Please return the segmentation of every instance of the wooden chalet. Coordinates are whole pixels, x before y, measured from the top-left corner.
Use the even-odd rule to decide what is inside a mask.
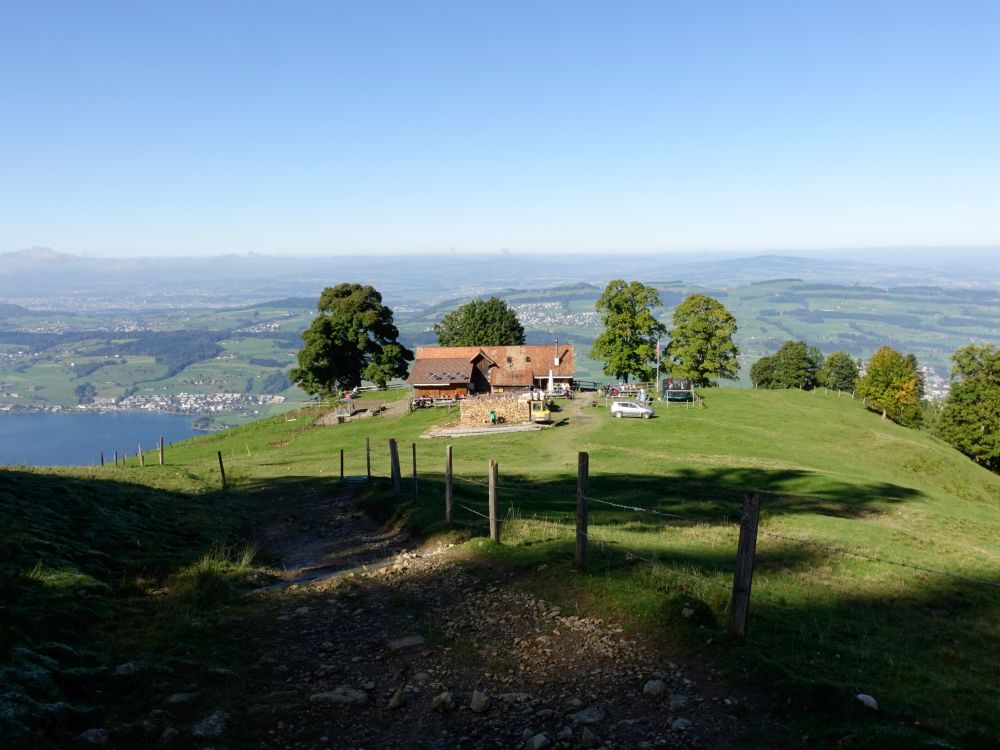
[[[549,390],[550,384],[555,387],[571,386],[574,375],[573,346],[560,344],[481,347],[442,347],[432,346],[418,347],[407,381],[414,387],[414,396],[434,398],[461,398],[469,396],[503,393],[518,393],[534,389]]]

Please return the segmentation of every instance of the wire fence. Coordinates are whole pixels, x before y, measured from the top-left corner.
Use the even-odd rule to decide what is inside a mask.
[[[837,546],[778,533],[761,528],[757,534],[771,538],[832,553],[911,570],[929,575],[940,576],[967,583],[1000,589],[1000,582],[961,574],[889,558],[883,555],[871,555]],[[588,502],[619,510],[648,515],[695,524],[705,524],[706,520],[654,508],[639,506],[620,498],[612,500],[587,493]],[[525,492],[552,497],[561,493],[558,489],[543,490],[507,481],[499,484],[498,489],[507,498],[511,493],[518,494]],[[489,482],[471,477],[454,475],[454,481],[480,487],[489,487]],[[711,520],[712,525],[738,528],[739,523]],[[659,565],[664,563],[645,558],[635,553],[630,553],[633,559]],[[541,523],[539,519],[524,517],[521,522]],[[716,586],[718,581],[704,579]],[[572,528],[566,527],[571,533],[577,533]]]
[[[453,473],[451,477],[452,505],[458,517],[452,522],[474,529],[490,524],[504,529],[504,534],[531,534],[533,528],[553,536],[545,542],[582,539],[599,553],[600,565],[623,568],[641,566],[649,570],[655,586],[692,586],[691,591],[715,592],[710,598],[723,613],[732,606],[725,600],[734,587],[736,536],[741,523],[726,517],[699,517],[639,504],[627,495],[589,492],[589,488],[581,497],[593,512],[602,511],[662,521],[662,526],[645,530],[625,527],[629,521],[590,525],[585,531],[577,527],[575,512],[564,512],[560,517],[546,517],[530,511],[546,501],[577,501],[577,490],[567,478],[564,486],[540,486],[530,481],[502,477],[494,484],[507,516],[492,520],[485,497],[491,485],[487,477]],[[829,588],[843,594],[856,580],[813,573],[804,589],[788,594],[793,585],[784,570],[765,567],[754,574],[752,604],[763,627],[797,638],[819,637],[892,650],[896,642],[866,628],[815,614],[805,620],[799,610],[804,596],[808,598],[812,587]],[[766,528],[766,520],[756,531],[756,537],[875,565],[890,566],[903,574],[955,581],[989,593],[1000,589],[999,581],[889,557],[882,550],[859,550]],[[424,450],[418,457],[423,473],[416,476],[410,463],[413,447],[400,445],[395,452],[402,496],[418,501],[429,514],[443,511],[446,478],[439,469],[427,470],[429,458]],[[693,528],[710,525],[723,535],[705,543],[716,550],[727,546],[726,537],[731,534],[732,566],[724,562],[728,554],[719,555],[719,568],[690,562],[690,549],[670,545],[661,532],[669,528]],[[386,441],[369,441],[367,453],[363,445],[347,454],[345,476],[362,466],[371,468],[371,477],[383,482],[392,478],[393,454]],[[758,554],[774,559],[774,552],[765,545]],[[207,460],[203,470],[211,471],[211,462]],[[818,601],[824,594],[813,594]]]

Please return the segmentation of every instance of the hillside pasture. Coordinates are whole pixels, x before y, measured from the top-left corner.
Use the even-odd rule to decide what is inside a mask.
[[[314,406],[175,445],[167,451],[167,465],[112,467],[59,474],[185,495],[187,502],[221,503],[218,453],[222,454],[229,483],[223,506],[227,518],[240,506],[250,515],[263,502],[295,503],[330,491],[339,478],[341,449],[347,475],[365,475],[365,438],[371,439],[373,483],[363,490],[363,502],[386,522],[465,544],[465,553],[484,556],[523,572],[522,583],[569,610],[621,618],[635,637],[659,639],[725,667],[731,681],[756,693],[803,736],[803,747],[921,747],[938,738],[957,747],[990,747],[1000,730],[1000,480],[928,435],[885,422],[848,397],[812,391],[706,390],[704,409],[659,405],[653,420],[612,420],[606,409],[582,400],[561,404],[554,427],[538,432],[487,435],[453,440],[456,503],[452,525],[444,523],[443,477],[445,442],[420,437],[431,427],[457,418],[445,410],[420,410],[400,418],[376,417],[324,428],[313,426],[323,409]],[[762,497],[762,515],[747,642],[739,647],[727,636],[726,627],[742,495],[750,489]],[[572,568],[578,451],[590,454],[589,564],[582,574]],[[498,459],[503,528],[500,546],[484,540],[485,514],[487,465]],[[395,498],[389,484],[389,437],[399,441],[404,493]],[[881,707],[877,714],[859,707],[855,694],[873,694]],[[418,493],[410,482],[411,450],[417,445]],[[365,394],[376,402],[390,394]]]
[[[571,405],[567,423],[539,433],[506,434],[454,441],[456,503],[486,513],[486,467],[491,458],[499,459],[505,543],[498,548],[474,539],[470,548],[518,566],[548,566],[535,585],[569,605],[579,596],[606,611],[628,616],[639,627],[680,639],[724,662],[750,686],[777,690],[791,711],[805,710],[825,731],[842,719],[904,743],[926,731],[975,742],[998,732],[1000,617],[1000,480],[929,436],[881,420],[849,398],[818,392],[708,391],[705,410],[660,406],[653,421],[611,420],[605,408]],[[368,501],[385,517],[433,533],[483,534],[483,519],[456,505],[453,527],[443,524],[443,443],[418,437],[447,414],[426,410],[398,420],[364,420],[317,431],[302,424],[303,417],[277,426],[287,437],[275,442],[272,429],[247,425],[236,434],[203,437],[176,451],[176,459],[212,472],[210,448],[223,450],[233,482],[251,489],[295,477],[338,475],[340,448],[344,448],[347,474],[364,474],[364,438],[372,438],[375,477],[388,477],[388,437],[399,439],[405,491],[398,501],[377,482]],[[761,493],[763,508],[747,645],[732,647],[725,633],[742,495],[747,489]],[[591,564],[585,576],[571,573],[577,451],[590,454],[590,496],[631,509],[591,502]],[[852,700],[859,691],[875,695],[889,721],[871,728]],[[411,442],[418,452],[419,497],[414,500],[409,482]]]

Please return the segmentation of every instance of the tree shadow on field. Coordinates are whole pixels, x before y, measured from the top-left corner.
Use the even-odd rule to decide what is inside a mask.
[[[753,491],[760,495],[762,512],[765,516],[800,515],[823,515],[844,518],[860,518],[879,513],[890,506],[923,497],[919,491],[891,483],[841,482],[806,471],[790,469],[711,468],[707,469],[681,469],[667,476],[620,473],[592,473],[589,480],[590,513],[628,516],[636,509],[679,515],[697,523],[730,522],[740,518],[744,493]],[[576,511],[576,477],[538,480],[516,475],[501,462],[499,490],[503,503],[512,504],[526,513],[570,514]],[[456,495],[486,498],[485,477],[472,477],[454,482]],[[435,486],[443,495],[443,481],[439,474],[421,478],[422,484]]]
[[[171,576],[217,548],[246,537],[248,503],[238,508],[236,495],[213,492],[190,493],[164,490],[127,481],[130,470],[108,467],[88,477],[0,468],[0,684],[4,684],[0,715],[0,746],[46,747],[49,738],[67,738],[95,724],[95,705],[101,703],[99,684],[106,672],[103,638],[120,617],[156,597]]]
[[[491,677],[458,661],[465,651],[439,627],[472,590],[527,586],[565,608],[597,601],[606,617],[629,620],[628,637],[664,639],[648,672],[670,671],[667,660],[724,667],[742,702],[728,710],[739,714],[744,733],[730,747],[796,746],[805,733],[814,747],[896,749],[922,746],[938,735],[967,748],[995,747],[1000,731],[1000,596],[996,587],[901,568],[884,577],[884,563],[857,560],[858,573],[836,569],[844,558],[834,550],[770,540],[758,550],[747,643],[739,648],[725,636],[736,531],[744,490],[759,491],[766,516],[822,514],[855,519],[919,497],[919,493],[896,485],[836,482],[801,471],[732,468],[678,471],[669,477],[602,472],[592,464],[589,565],[584,573],[573,572],[572,520],[576,509],[576,476],[538,481],[502,462],[499,492],[501,514],[507,519],[499,545],[475,540],[473,564],[484,570],[481,582],[455,584],[456,566],[411,573],[418,594],[388,596],[382,609],[366,606],[365,596],[379,596],[377,581],[351,585],[350,605],[331,611],[331,590],[307,585],[290,592],[282,608],[313,629],[293,630],[265,607],[252,604],[207,630],[208,613],[178,620],[171,647],[169,667],[145,690],[105,669],[83,679],[77,667],[98,665],[42,648],[52,629],[31,633],[37,613],[52,612],[69,645],[85,644],[95,621],[117,610],[94,610],[98,600],[117,601],[81,582],[57,588],[26,574],[37,561],[74,567],[106,588],[124,574],[161,575],[206,553],[218,529],[248,527],[272,513],[300,514],[343,493],[337,477],[292,476],[236,481],[229,492],[192,495],[118,481],[0,470],[0,601],[4,642],[14,636],[44,657],[60,659],[57,687],[82,705],[147,717],[172,692],[187,692],[194,681],[208,702],[233,713],[234,747],[260,744],[281,714],[247,712],[248,705],[308,702],[308,691],[274,692],[288,677],[251,668],[279,648],[292,676],[312,675],[324,640],[335,642],[345,665],[331,684],[363,684],[384,658],[399,666],[401,683],[426,666],[424,655],[392,656],[384,641],[414,632],[426,633],[429,650],[457,677],[450,687],[461,700],[482,685],[490,692],[540,689],[531,685],[490,683]],[[464,710],[447,715],[431,711],[427,694],[414,702],[421,721],[385,722],[383,699],[345,711],[313,712],[300,729],[353,741],[353,746],[436,747],[443,730],[476,717]],[[423,473],[416,498],[408,478],[398,498],[383,477],[359,493],[385,519],[414,518],[417,529],[445,528],[442,474]],[[455,533],[485,534],[485,520],[457,507],[459,503],[486,512],[485,476],[455,482]],[[595,678],[594,663],[564,663],[548,678],[568,695],[603,689],[606,672]],[[609,722],[629,718],[636,707],[634,676],[607,699]],[[653,538],[704,526],[705,541],[663,546]],[[502,618],[479,618],[490,643],[510,643]],[[94,724],[83,715],[51,734],[61,741]],[[199,681],[217,667],[239,673],[226,687]],[[853,697],[860,691],[876,695],[881,711],[867,713]],[[143,743],[141,724],[134,721],[119,740],[133,747]],[[796,725],[787,742],[774,741],[776,722]],[[520,538],[514,532],[535,520],[557,521]],[[7,669],[14,649],[0,649],[0,669]],[[171,604],[177,594],[167,591],[147,601]],[[641,724],[620,746],[637,746]],[[335,624],[348,616],[358,635]],[[35,696],[53,706],[60,692]],[[1000,571],[990,571],[983,580],[1000,584]],[[149,646],[151,662],[168,661]],[[327,631],[355,639],[342,644]],[[456,636],[472,643],[477,632]],[[204,716],[184,717],[189,726]],[[650,509],[683,517],[656,516]]]
[[[566,482],[532,483],[544,496],[528,502],[527,482],[510,478],[500,487],[501,545],[476,539],[470,564],[484,572],[482,584],[456,583],[453,567],[405,573],[404,595],[390,596],[390,605],[381,609],[352,604],[365,620],[357,638],[376,644],[414,631],[426,634],[433,657],[384,656],[401,667],[400,684],[438,655],[451,678],[449,687],[460,700],[475,688],[493,692],[527,689],[527,684],[495,684],[488,662],[470,670],[465,648],[470,643],[507,643],[512,639],[502,620],[482,616],[478,630],[448,635],[441,628],[471,590],[529,587],[566,612],[594,616],[585,603],[599,603],[601,616],[632,623],[626,632],[638,640],[659,636],[663,647],[656,656],[686,665],[697,660],[724,667],[740,701],[741,733],[731,747],[799,747],[796,738],[809,734],[811,747],[897,750],[922,746],[940,736],[957,747],[986,748],[999,729],[1000,666],[990,655],[1000,642],[1000,599],[996,588],[904,569],[886,579],[855,572],[857,586],[830,587],[829,577],[843,558],[834,550],[771,541],[758,551],[747,644],[739,646],[727,637],[730,586],[735,554],[735,526],[732,541],[665,549],[645,540],[645,531],[669,534],[686,523],[613,510],[592,515],[586,572],[573,572],[575,489]],[[403,746],[397,723],[375,723],[379,704],[348,715],[326,712],[309,731],[338,734],[360,746],[380,741],[387,747]],[[418,497],[405,482],[403,496],[396,498],[385,480],[378,481],[369,493],[384,517],[404,510],[438,522],[444,510],[440,477],[421,477]],[[478,536],[487,533],[486,520],[456,506],[485,510],[486,486],[456,482],[455,527]],[[594,681],[592,665],[564,663],[557,674],[543,676],[561,690],[588,693]],[[426,723],[414,727],[410,747],[431,747],[447,721],[424,706],[430,696],[413,699]],[[330,593],[305,589],[296,592],[295,605],[322,612]],[[739,506],[735,490],[728,505],[711,506],[710,528]],[[315,645],[305,642],[288,663],[310,665],[315,659]],[[860,691],[874,693],[881,706],[879,713],[868,711],[854,697]],[[356,680],[373,679],[378,658],[360,661]],[[615,719],[631,716],[609,699],[602,709]],[[379,597],[380,582],[358,583],[368,597]],[[1000,570],[984,579],[1000,585]],[[778,595],[789,580],[799,587]],[[395,612],[404,614],[401,622],[385,619]],[[635,685],[613,686],[624,695]],[[664,669],[665,662],[653,662],[648,670]],[[878,568],[882,564],[865,560],[858,564]],[[357,653],[344,645],[345,659]],[[820,499],[835,503],[835,494]],[[885,580],[882,590],[872,580]]]

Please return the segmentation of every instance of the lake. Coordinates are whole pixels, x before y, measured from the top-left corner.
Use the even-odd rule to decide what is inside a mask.
[[[153,449],[162,434],[165,444],[181,441],[199,434],[192,426],[193,415],[135,412],[114,412],[110,413],[63,414],[43,413],[0,413],[0,465],[69,466],[92,465],[99,461],[100,451],[104,452],[106,462],[113,461],[115,451],[127,450],[132,457],[140,443],[145,451]]]

